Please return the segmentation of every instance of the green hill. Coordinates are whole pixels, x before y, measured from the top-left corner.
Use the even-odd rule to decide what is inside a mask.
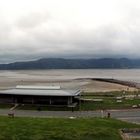
[[[106,68],[111,69],[122,68],[120,69],[129,68],[140,68],[140,59],[132,59],[122,58],[118,59],[112,58],[92,59],[71,59],[53,58],[42,58],[44,59],[35,60],[35,61],[17,62],[6,64],[0,64],[0,70],[17,70],[39,69],[91,69],[95,68],[106,69]]]

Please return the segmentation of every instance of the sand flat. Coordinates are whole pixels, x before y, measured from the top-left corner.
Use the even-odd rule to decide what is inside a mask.
[[[74,71],[73,69],[72,73],[68,73],[66,70],[66,73],[62,73],[63,71],[58,70],[58,73],[56,70],[40,71],[25,71],[21,70],[23,71],[0,71],[0,89],[4,89],[16,87],[14,86],[19,85],[43,85],[41,86],[50,85],[59,85],[63,88],[69,89],[73,89],[78,88],[84,91],[89,92],[100,92],[113,91],[117,91],[128,90],[128,87],[123,85],[105,82],[101,82],[88,79],[82,75],[81,76],[76,73],[73,75]],[[129,86],[129,90],[132,91],[137,90],[134,88],[130,88]],[[83,78],[81,79],[76,79],[78,78]],[[77,69],[76,71],[78,71]]]

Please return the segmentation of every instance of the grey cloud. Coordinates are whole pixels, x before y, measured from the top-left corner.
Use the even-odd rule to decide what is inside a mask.
[[[55,19],[47,13],[32,13],[28,15],[25,15],[17,19],[15,23],[9,24],[0,23],[0,63],[6,63],[16,61],[36,59],[43,57],[55,57],[78,58],[88,58],[92,57],[93,58],[98,57],[96,58],[105,57],[130,57],[132,58],[139,57],[140,47],[140,28],[138,23],[140,22],[138,19],[140,15],[136,14],[136,12],[132,13],[131,17],[127,17],[127,19],[119,23],[114,23],[106,25],[103,25],[95,29],[86,29],[73,25],[69,26],[60,21]],[[133,21],[130,20],[132,17]]]
[[[21,29],[25,30],[26,29],[32,29],[38,26],[39,26],[44,23],[48,21],[50,17],[49,13],[45,11],[44,13],[44,11],[42,12],[38,13],[40,12],[34,12],[27,15],[22,16],[19,20],[18,18],[17,25],[17,26],[21,31]]]

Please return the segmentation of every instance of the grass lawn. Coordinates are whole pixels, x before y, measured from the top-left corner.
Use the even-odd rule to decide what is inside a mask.
[[[15,105],[11,104],[0,104],[0,108],[4,108],[4,109],[13,107]]]
[[[82,118],[72,119],[52,118],[21,118],[15,117],[17,118],[0,117],[0,140],[121,140],[121,138],[119,134],[119,129],[124,128],[140,128],[140,126],[135,124],[132,124],[113,119],[91,118],[85,118],[87,119]]]
[[[24,110],[33,110],[48,111],[71,111],[72,109],[70,107],[64,106],[61,107],[55,106],[39,105],[27,105],[25,104],[24,106],[20,105],[15,109]],[[80,110],[79,109],[79,106],[78,106],[73,109],[76,111]]]
[[[86,96],[86,94],[81,97],[84,99],[103,99],[103,101],[102,102],[88,101],[83,101],[81,104],[81,109],[84,110],[90,110],[111,109],[123,109],[132,108],[133,105],[138,105],[139,107],[140,103],[140,99],[136,97],[137,98],[131,99],[126,99],[124,98],[120,100],[123,102],[117,102],[116,96],[117,97],[122,95],[121,92],[108,92],[104,93],[102,92],[100,93],[93,93],[89,95],[88,93]],[[135,92],[129,92],[125,95],[135,95]]]
[[[89,96],[93,95],[94,96],[98,95],[99,96],[119,96],[124,95],[123,91],[112,91],[108,92],[83,92],[80,94],[88,96],[89,94]],[[131,94],[136,95],[140,93],[137,91],[125,91],[125,95],[133,95]]]
[[[116,99],[106,98],[102,98],[103,100],[103,102],[94,102],[90,101],[82,102],[81,105],[81,110],[96,110],[100,109],[98,110],[103,109],[132,109],[132,106],[135,105],[139,105],[140,103],[140,99],[128,100],[122,99],[122,102],[118,103],[117,104]]]
[[[140,100],[136,100],[132,101],[133,100],[123,101],[122,103],[118,103],[114,101],[110,100],[110,101],[105,102],[107,101],[101,102],[86,102],[81,104],[81,110],[85,111],[90,110],[94,110],[109,109],[132,109],[132,105],[139,104],[140,104]]]

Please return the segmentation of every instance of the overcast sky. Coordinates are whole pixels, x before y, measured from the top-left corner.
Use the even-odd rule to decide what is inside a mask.
[[[140,58],[140,0],[0,0],[0,63],[7,63],[15,61],[36,59],[44,57],[78,58],[88,58],[115,57],[119,57]]]

